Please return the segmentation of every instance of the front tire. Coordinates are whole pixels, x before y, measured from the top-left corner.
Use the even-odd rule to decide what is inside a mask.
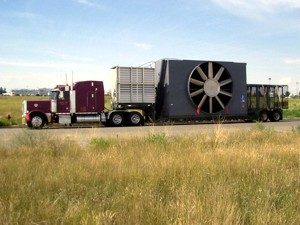
[[[45,122],[45,121],[42,115],[38,114],[34,115],[33,115],[29,123],[28,122],[28,127],[36,129],[42,128],[44,126]]]

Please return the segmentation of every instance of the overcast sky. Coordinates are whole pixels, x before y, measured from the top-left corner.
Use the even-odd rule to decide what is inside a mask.
[[[74,80],[104,80],[106,88],[110,89],[110,68],[115,65],[138,66],[150,61],[167,58],[236,61],[247,63],[247,77],[248,83],[268,83],[268,77],[272,78],[271,82],[276,84],[281,83],[289,84],[291,93],[296,91],[296,82],[300,80],[300,0],[156,0],[24,0],[0,0],[0,85],[9,88],[33,88],[52,87],[57,84],[65,82],[65,74],[69,74],[69,81],[71,81],[71,74],[74,70]]]

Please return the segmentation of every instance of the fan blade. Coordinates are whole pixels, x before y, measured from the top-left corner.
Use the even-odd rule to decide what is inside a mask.
[[[223,86],[232,82],[232,79],[228,79],[220,82],[220,86]]]
[[[211,62],[209,62],[208,67],[208,76],[209,78],[213,78],[213,63]]]
[[[221,89],[219,93],[227,96],[232,97],[232,94],[228,92],[222,90]]]
[[[208,79],[206,75],[200,67],[197,67],[197,70],[202,79],[205,81]]]
[[[211,114],[213,110],[212,97],[209,97],[209,111]]]
[[[203,87],[202,89],[200,89],[190,94],[191,97],[194,97],[200,94],[204,91]]]
[[[205,101],[207,97],[207,95],[204,95],[200,102],[198,106],[198,108],[201,108]]]
[[[214,78],[214,79],[218,81],[221,76],[223,73],[225,69],[223,68],[225,67],[221,67]]]
[[[224,104],[222,102],[218,96],[215,97],[223,109],[225,108]]]
[[[199,86],[203,86],[204,85],[204,81],[203,83],[202,81],[191,78],[190,81],[192,83]]]

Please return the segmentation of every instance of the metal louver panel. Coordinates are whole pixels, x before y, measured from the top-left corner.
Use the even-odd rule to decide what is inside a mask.
[[[151,104],[155,102],[155,77],[154,68],[132,67],[117,67],[115,68],[117,75],[117,88],[116,86],[117,102],[120,103],[128,103],[126,104],[135,103],[147,103]]]

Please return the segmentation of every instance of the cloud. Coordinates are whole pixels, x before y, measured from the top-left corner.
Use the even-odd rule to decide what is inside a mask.
[[[68,61],[78,62],[85,63],[90,63],[95,62],[95,60],[91,58],[83,57],[78,57],[73,55],[62,53],[57,51],[49,50],[51,51],[46,51],[46,54],[49,54],[51,56],[61,60]]]
[[[210,0],[215,4],[236,15],[253,18],[259,19],[264,17],[267,15],[272,14],[276,12],[287,10],[287,11],[295,9],[300,9],[300,1],[298,0]]]
[[[285,64],[300,65],[300,58],[287,58],[283,60]]]
[[[150,50],[153,46],[153,45],[145,43],[134,43],[134,46],[140,49],[145,50]]]
[[[103,8],[103,5],[102,5],[96,1],[94,0],[72,0],[79,4],[90,7],[99,8]]]
[[[32,13],[28,12],[24,12],[15,11],[11,12],[1,13],[0,16],[11,18],[20,19],[35,19],[39,17],[39,15],[37,14]]]
[[[71,69],[78,68],[86,68],[97,67],[97,65],[89,63],[68,62],[46,61],[40,61],[42,62],[34,61],[29,61],[16,59],[12,60],[9,60],[0,58],[0,65],[7,66],[16,67],[20,67],[39,68],[49,68],[56,69],[63,68],[63,69],[67,68]]]

